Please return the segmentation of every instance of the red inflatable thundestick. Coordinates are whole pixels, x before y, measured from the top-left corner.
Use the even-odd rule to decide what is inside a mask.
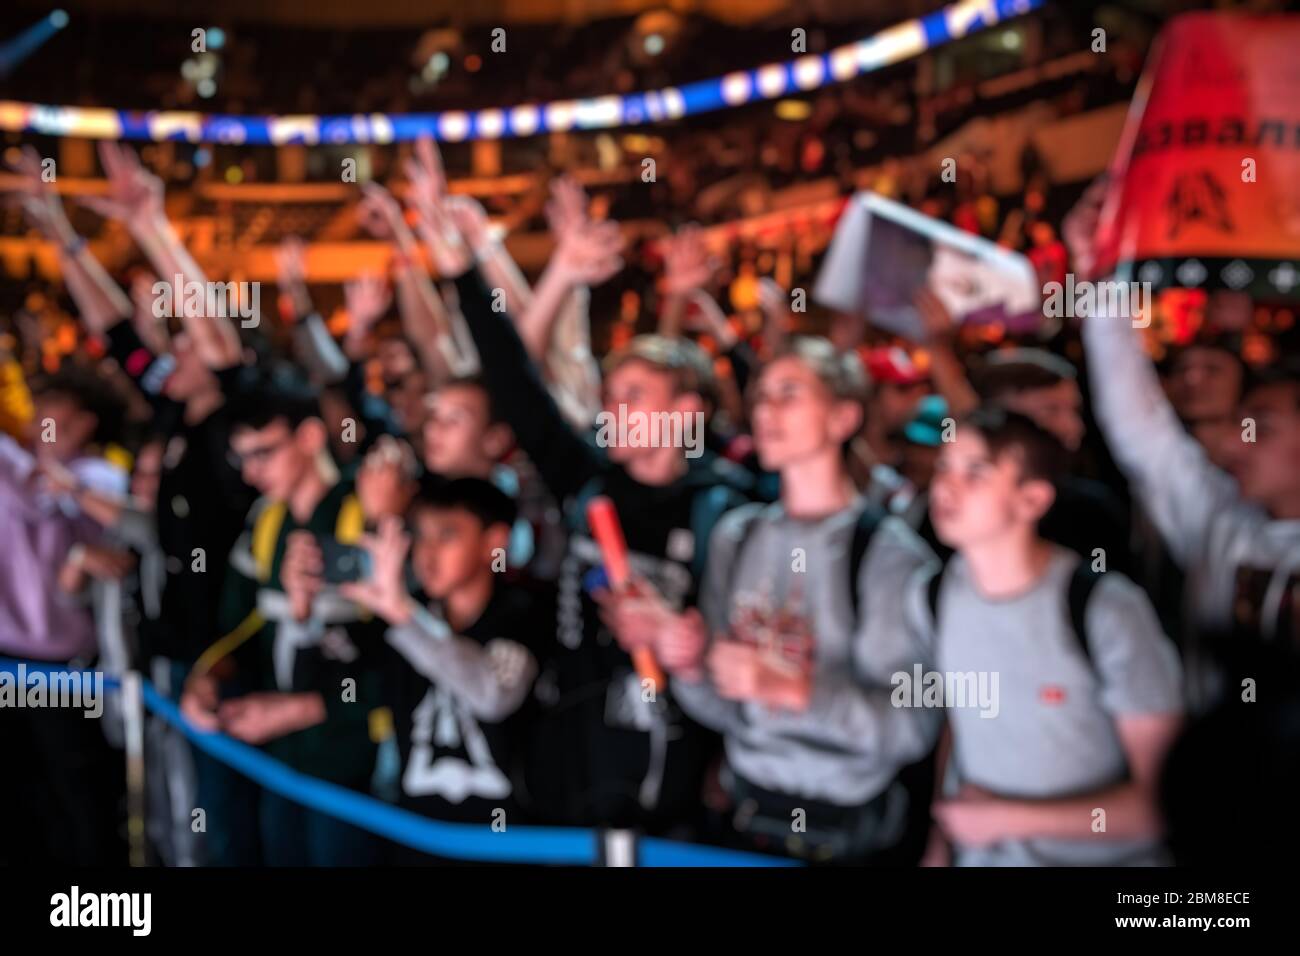
[[[587,505],[587,519],[592,535],[600,550],[606,574],[613,590],[620,591],[629,583],[631,575],[626,542],[616,510],[612,501],[607,496],[595,496]],[[652,681],[656,689],[666,686],[664,676],[649,647],[635,649],[632,656],[637,672],[642,678]]]

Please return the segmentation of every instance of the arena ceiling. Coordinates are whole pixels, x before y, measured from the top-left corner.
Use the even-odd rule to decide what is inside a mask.
[[[898,19],[919,15],[944,5],[942,0],[364,0],[202,0],[49,0],[10,0],[11,9],[31,9],[36,16],[60,5],[75,16],[79,12],[104,16],[223,23],[275,23],[371,27],[408,25],[425,26],[446,22],[457,24],[574,22],[632,15],[655,10],[670,10],[681,15],[700,14],[741,26],[770,18],[808,16],[820,21],[855,18],[894,17]]]

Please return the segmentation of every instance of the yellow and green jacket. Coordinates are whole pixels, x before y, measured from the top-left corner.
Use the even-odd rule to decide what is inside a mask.
[[[365,526],[361,508],[350,482],[343,481],[329,490],[306,523],[297,522],[284,503],[262,499],[254,505],[243,532],[232,551],[222,595],[221,624],[223,633],[255,632],[233,652],[237,675],[225,692],[231,695],[254,692],[320,692],[328,715],[322,724],[268,742],[263,749],[298,771],[344,785],[366,790],[374,766],[376,742],[390,722],[379,701],[379,675],[374,649],[384,626],[329,587],[317,598],[309,626],[282,626],[288,619],[288,601],[280,583],[280,570],[289,534],[306,529],[318,538],[351,545],[359,539]]]

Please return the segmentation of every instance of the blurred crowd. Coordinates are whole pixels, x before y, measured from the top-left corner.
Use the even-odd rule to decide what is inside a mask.
[[[224,168],[246,184],[283,178],[278,151],[226,146],[98,144],[104,191],[69,189],[43,176],[46,140],[7,149],[14,202],[0,230],[57,255],[58,279],[8,283],[0,298],[0,648],[4,663],[144,674],[199,733],[223,733],[307,775],[436,820],[481,826],[483,841],[527,824],[617,828],[826,864],[1102,866],[1216,863],[1293,848],[1300,698],[1300,368],[1291,307],[1227,291],[1162,291],[1144,322],[1104,312],[1019,326],[957,321],[930,290],[916,294],[917,342],[813,302],[813,285],[846,196],[867,189],[1027,256],[1041,283],[1093,280],[1101,186],[1070,182],[1032,143],[1032,126],[1123,102],[1131,93],[1141,36],[1078,68],[1079,13],[1053,11],[1011,48],[1001,39],[800,98],[794,121],[762,104],[637,132],[507,143],[487,174],[470,144],[372,149],[369,176],[299,220],[267,198],[257,234],[276,249],[274,283],[211,275],[183,216],[212,214],[229,254],[253,256],[233,200],[204,194]],[[217,93],[206,106],[190,77],[119,72],[117,58],[155,63],[160,48],[105,20],[94,35],[118,55],[23,75],[12,96],[125,107],[341,112],[465,108],[654,88],[790,57],[790,23],[765,24],[738,50],[724,25],[691,19],[508,30],[517,70],[493,61],[488,28],[409,34],[318,32],[279,56],[284,30],[247,28],[219,53]],[[0,692],[0,820],[14,822],[0,860],[119,864],[142,826],[149,862],[165,865],[415,865],[444,862],[260,787],[153,715],[144,723],[144,818],[129,821],[121,709],[14,708]],[[325,224],[383,248],[384,268],[333,286],[312,281],[311,248]],[[1011,159],[962,132],[978,116],[1018,129]],[[819,52],[880,27],[860,21],[812,29],[807,49]],[[296,180],[337,186],[338,152],[319,147]],[[509,239],[545,234],[538,263],[518,261]],[[519,192],[483,192],[469,182],[527,176]],[[657,159],[658,181],[639,178],[645,156]]]
[[[124,146],[100,144],[109,192],[85,202],[127,230],[160,281],[123,289],[77,235],[30,148],[15,163],[24,215],[56,249],[81,336],[51,364],[41,332],[16,321],[4,330],[0,651],[14,659],[147,673],[195,726],[257,746],[296,770],[438,819],[483,825],[486,840],[506,821],[629,828],[828,863],[1110,865],[1204,860],[1232,853],[1259,833],[1293,836],[1283,788],[1244,789],[1222,767],[1277,782],[1294,769],[1295,597],[1300,559],[1300,376],[1284,354],[1262,367],[1244,362],[1237,333],[1252,303],[1218,292],[1201,304],[1195,334],[1155,366],[1129,316],[1097,315],[990,342],[955,323],[933,293],[918,294],[924,348],[872,343],[867,316],[834,315],[816,335],[795,290],[755,278],[756,321],[719,305],[724,265],[698,226],[681,227],[658,244],[652,332],[618,335],[599,360],[591,345],[590,290],[621,282],[625,240],[572,178],[555,178],[545,213],[555,248],[541,275],[527,279],[474,199],[449,193],[437,149],[422,140],[404,166],[402,200],[377,182],[363,185],[362,222],[391,251],[390,270],[345,285],[345,325],[331,327],[313,302],[299,241],[280,247],[276,303],[253,322],[174,288],[210,284],[165,217],[162,182]],[[325,864],[437,861],[265,790],[152,721],[148,738],[150,852],[163,864]],[[75,711],[0,709],[7,766],[24,767],[4,790],[4,818],[28,820],[5,855],[100,863],[121,859],[122,772],[105,727]],[[1045,219],[1027,225],[1043,275],[1089,274],[1099,195],[1089,189],[1057,233]],[[983,232],[978,180],[949,210]]]

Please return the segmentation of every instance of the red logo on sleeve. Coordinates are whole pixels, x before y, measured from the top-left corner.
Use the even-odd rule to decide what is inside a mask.
[[[1048,705],[1060,705],[1065,701],[1066,693],[1064,688],[1059,685],[1045,685],[1040,688],[1039,695],[1040,701]]]

